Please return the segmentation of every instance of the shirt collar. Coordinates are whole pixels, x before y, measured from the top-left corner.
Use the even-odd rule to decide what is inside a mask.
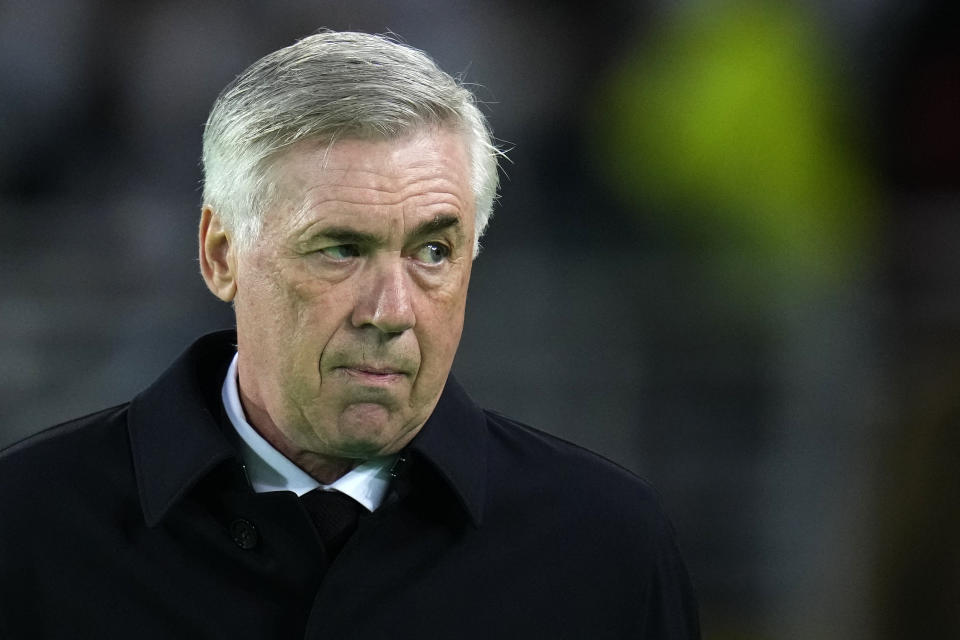
[[[258,433],[247,421],[239,395],[237,372],[238,358],[235,354],[225,375],[221,396],[227,417],[241,439],[241,451],[247,477],[253,489],[258,493],[285,490],[292,491],[299,496],[317,488],[339,491],[349,496],[372,512],[382,503],[390,484],[390,470],[397,456],[385,456],[365,461],[329,485],[323,485],[286,457]]]

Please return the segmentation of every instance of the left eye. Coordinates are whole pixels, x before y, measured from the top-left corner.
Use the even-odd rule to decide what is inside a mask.
[[[443,262],[450,254],[450,249],[446,245],[436,242],[432,242],[426,244],[419,248],[415,255],[416,259],[427,264],[437,264]]]

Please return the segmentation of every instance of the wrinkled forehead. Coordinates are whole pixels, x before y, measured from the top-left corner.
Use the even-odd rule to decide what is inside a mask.
[[[462,216],[471,228],[475,210],[474,197],[470,179],[470,164],[465,138],[458,132],[442,129],[416,131],[401,138],[374,139],[348,138],[335,141],[311,140],[296,144],[277,158],[272,168],[273,206],[267,208],[265,224],[296,224],[320,215],[361,210],[366,206],[414,208],[427,213],[437,210]],[[278,220],[275,216],[294,217],[289,220]]]
[[[455,170],[465,169],[468,183],[472,180],[469,139],[461,128],[445,125],[425,125],[398,136],[366,135],[345,135],[301,140],[263,160],[267,182],[290,191],[301,185],[305,175],[311,180],[332,180],[343,175],[345,171],[360,172],[377,172],[385,178],[391,177],[402,178],[405,172],[418,169],[418,161],[407,153],[411,146],[417,146],[422,154],[419,163],[421,167],[436,163],[437,158]]]

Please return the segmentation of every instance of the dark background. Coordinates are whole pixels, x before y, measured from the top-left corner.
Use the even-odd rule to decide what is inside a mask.
[[[196,263],[201,125],[220,88],[255,59],[321,27],[395,33],[476,87],[502,146],[510,149],[500,201],[474,272],[466,330],[454,370],[482,404],[590,447],[653,481],[664,497],[698,590],[706,638],[914,638],[960,634],[958,371],[960,346],[960,16],[953,2],[602,2],[474,0],[393,2],[160,2],[1,0],[0,25],[0,446],[64,419],[127,400],[151,380],[198,334],[232,324],[231,311],[205,291]]]

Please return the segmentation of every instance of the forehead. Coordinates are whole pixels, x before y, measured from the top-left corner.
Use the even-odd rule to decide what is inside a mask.
[[[345,139],[330,143],[318,141],[303,141],[281,155],[275,162],[271,171],[274,183],[283,199],[301,209],[307,210],[328,205],[346,208],[367,205],[389,205],[446,204],[463,214],[473,213],[474,200],[471,185],[470,163],[464,136],[454,131],[439,128],[420,131],[395,139]]]

